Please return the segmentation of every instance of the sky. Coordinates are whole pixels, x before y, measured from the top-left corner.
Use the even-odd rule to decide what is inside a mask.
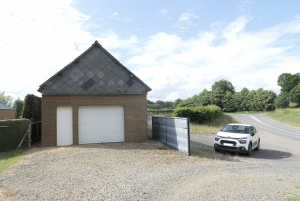
[[[213,83],[223,79],[231,82],[238,93],[245,87],[252,91],[261,88],[280,94],[280,88],[277,84],[278,76],[283,73],[289,73],[294,74],[300,72],[300,0],[281,1],[275,0],[164,0],[53,0],[22,0],[0,1],[0,90],[11,96],[15,99],[19,98],[23,99],[28,94],[42,95],[37,90],[41,84],[67,65],[92,45],[96,40],[126,67],[153,89],[147,95],[148,100],[174,101],[178,98],[185,99],[199,93],[205,89],[210,90]]]

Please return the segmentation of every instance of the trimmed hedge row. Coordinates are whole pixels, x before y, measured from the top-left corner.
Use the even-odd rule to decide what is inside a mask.
[[[32,122],[27,119],[15,119],[13,120],[1,120],[0,123],[0,152],[4,151],[8,151],[17,148],[24,136],[24,135],[28,129],[30,123]],[[20,148],[23,148],[28,147],[28,134],[27,134]]]
[[[207,124],[211,123],[215,120],[221,116],[222,112],[221,108],[217,106],[213,105],[210,105],[208,106],[187,107],[180,107],[175,109],[173,113],[173,116],[176,117],[188,117],[190,118],[190,122],[198,124]]]

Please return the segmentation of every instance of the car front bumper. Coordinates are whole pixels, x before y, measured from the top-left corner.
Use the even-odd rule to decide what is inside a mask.
[[[246,153],[247,151],[247,149],[243,146],[226,146],[215,143],[214,146],[215,150],[220,150],[232,152],[242,153]]]

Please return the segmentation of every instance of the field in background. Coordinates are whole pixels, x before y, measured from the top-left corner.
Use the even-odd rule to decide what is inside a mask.
[[[285,109],[277,109],[274,111],[266,113],[266,116],[276,121],[293,126],[298,127],[300,128],[300,108],[289,108]]]
[[[215,134],[222,128],[226,125],[230,123],[239,123],[236,119],[229,115],[223,113],[221,117],[214,122],[210,124],[205,125],[201,125],[190,123],[190,132],[196,132],[200,134]]]

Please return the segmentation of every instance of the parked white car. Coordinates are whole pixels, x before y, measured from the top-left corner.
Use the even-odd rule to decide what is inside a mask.
[[[214,140],[214,148],[216,152],[218,152],[222,150],[225,151],[235,152],[240,153],[244,153],[249,156],[250,156],[252,150],[254,150],[258,151],[260,148],[260,137],[255,127],[247,124],[228,124],[217,133]]]

